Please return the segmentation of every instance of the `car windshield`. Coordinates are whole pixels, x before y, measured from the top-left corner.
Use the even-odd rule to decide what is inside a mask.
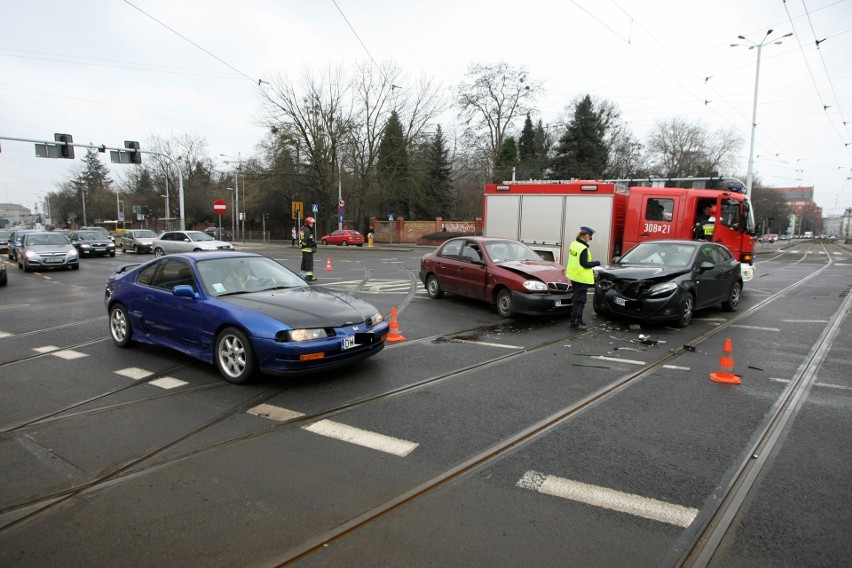
[[[185,234],[193,241],[210,241],[215,240],[213,237],[201,231],[187,231]]]
[[[660,266],[686,266],[690,264],[697,248],[697,244],[685,243],[673,243],[645,242],[636,246],[629,251],[619,260],[619,264],[634,264]]]
[[[80,232],[76,235],[78,240],[99,240],[104,238],[103,234],[95,231],[87,231],[83,232]]]
[[[130,235],[131,238],[155,238],[156,234],[152,231],[148,230],[141,230],[137,231],[133,231]]]
[[[511,261],[542,261],[542,257],[524,244],[516,241],[489,241],[484,245],[490,259],[495,263]]]
[[[25,235],[25,244],[29,246],[40,245],[61,245],[68,244],[66,237],[60,234],[52,233],[34,233]]]
[[[310,286],[296,274],[268,257],[254,257],[221,258],[200,260],[197,264],[199,276],[205,289],[209,295],[219,296],[268,290]]]

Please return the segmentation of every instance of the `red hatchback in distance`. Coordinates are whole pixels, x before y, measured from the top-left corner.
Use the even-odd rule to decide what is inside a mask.
[[[335,230],[331,234],[321,237],[320,242],[324,245],[343,245],[341,246],[355,245],[361,247],[364,243],[365,240],[363,235],[357,231],[353,230]]]

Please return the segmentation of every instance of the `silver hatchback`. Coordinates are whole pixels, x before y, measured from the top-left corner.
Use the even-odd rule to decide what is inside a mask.
[[[19,269],[29,272],[36,269],[54,269],[61,268],[79,270],[79,253],[64,234],[53,232],[30,232],[23,235],[21,246],[17,253],[17,261]]]

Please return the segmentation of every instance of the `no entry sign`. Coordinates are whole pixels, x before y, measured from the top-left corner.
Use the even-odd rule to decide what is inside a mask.
[[[220,215],[225,213],[227,209],[227,205],[225,201],[220,199],[214,201],[213,207],[215,213]]]

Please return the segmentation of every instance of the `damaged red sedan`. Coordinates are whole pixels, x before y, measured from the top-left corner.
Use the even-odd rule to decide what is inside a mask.
[[[545,260],[523,243],[513,240],[483,237],[461,237],[448,240],[430,253],[423,256],[419,275],[430,297],[437,299],[449,293],[487,302],[495,306],[500,316],[570,314],[572,299],[571,285],[565,274],[565,269],[557,263]]]

